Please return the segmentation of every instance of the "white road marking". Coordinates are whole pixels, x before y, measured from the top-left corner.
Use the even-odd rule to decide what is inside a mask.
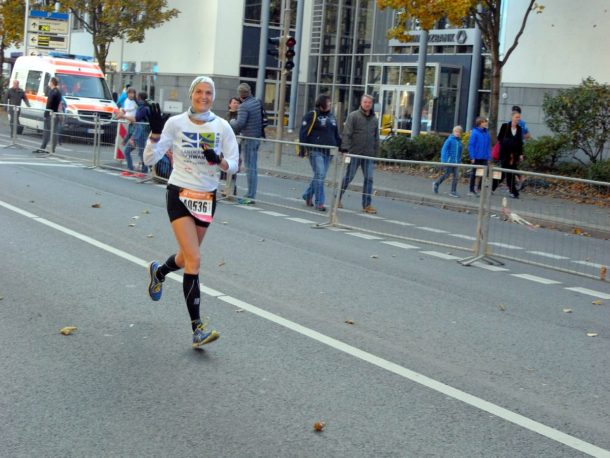
[[[356,232],[346,232],[347,235],[351,235],[352,236],[361,238],[369,240],[382,240],[382,237],[375,236],[373,235]]]
[[[382,220],[385,218],[376,215],[363,213],[359,213],[360,216],[365,218],[374,219]]]
[[[205,292],[209,291],[220,300],[248,311],[262,318],[287,328],[335,349],[411,381],[493,415],[497,417],[589,455],[604,457],[610,456],[610,451],[606,450],[526,417],[463,391],[452,387],[436,380],[333,338],[250,304],[218,291],[203,287]],[[25,211],[5,202],[0,201],[1,206],[50,227],[131,262],[142,267],[148,267],[148,262],[121,250]],[[169,274],[170,278],[182,281],[178,274]]]
[[[502,267],[488,264],[484,262],[477,261],[471,264],[475,266],[486,270],[497,272],[504,271],[509,271],[509,269],[507,268]]]
[[[589,289],[581,287],[567,287],[564,289],[568,290],[591,296],[602,299],[610,299],[610,294],[604,293]]]
[[[561,282],[554,280],[544,278],[528,274],[509,274],[515,277],[520,278],[527,280],[533,281],[538,283],[550,285],[551,284],[561,284]]]
[[[338,232],[345,232],[349,231],[349,229],[334,227],[329,227],[331,226],[325,228],[328,230]]]
[[[299,223],[306,224],[316,224],[315,221],[313,221],[301,218],[295,217],[291,217],[285,219],[292,221]]]
[[[427,227],[423,226],[424,227],[416,227],[416,229],[422,230],[435,233],[447,233],[447,231],[434,228]]]
[[[476,241],[476,237],[460,234],[447,234],[450,236],[463,239],[472,241]]]
[[[570,258],[563,256],[561,256],[549,253],[537,251],[527,251],[527,253],[550,258],[554,259],[565,260]]]
[[[458,260],[463,258],[456,256],[450,254],[434,251],[420,251],[420,253],[425,254],[443,259],[450,260]]]
[[[594,263],[586,261],[573,261],[571,262],[575,263],[592,267],[599,268],[603,267],[603,265],[602,264]]]
[[[491,245],[497,246],[502,248],[518,250],[523,249],[522,247],[514,246],[515,245],[506,244],[498,242],[489,242],[490,246]]]
[[[266,214],[271,216],[280,217],[284,217],[288,216],[288,215],[272,211],[262,211],[259,213]]]
[[[236,206],[239,208],[245,209],[248,210],[260,210],[260,208],[252,205],[237,204]]]
[[[62,164],[52,163],[44,162],[46,163],[36,162],[14,161],[0,161],[0,165],[28,165],[32,166],[51,167],[79,167],[74,164]]]
[[[392,220],[387,220],[385,221],[394,224],[405,226],[414,226],[414,224],[402,221]]]
[[[394,241],[382,241],[381,243],[404,249],[419,249],[419,247],[412,245],[400,242]]]

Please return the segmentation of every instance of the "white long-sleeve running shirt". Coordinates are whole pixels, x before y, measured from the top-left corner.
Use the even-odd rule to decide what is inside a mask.
[[[228,122],[222,118],[216,117],[213,121],[200,125],[193,123],[186,112],[167,120],[159,141],[155,143],[148,140],[142,156],[146,165],[153,165],[161,159],[169,149],[173,152],[173,168],[168,183],[179,187],[193,190],[210,192],[217,189],[219,178],[218,173],[220,169],[218,165],[209,165],[200,145],[204,143],[215,150],[216,154],[222,153],[229,166],[227,174],[233,175],[238,171],[239,151],[237,141],[234,133]]]

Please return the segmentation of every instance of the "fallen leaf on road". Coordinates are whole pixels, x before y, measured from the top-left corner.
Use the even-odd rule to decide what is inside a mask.
[[[33,200],[28,201],[31,203],[35,203],[35,201]]]
[[[226,221],[222,221],[221,224],[226,225],[229,223]]]
[[[565,313],[572,313],[573,310],[569,308],[564,308],[563,311]]]
[[[588,332],[587,335],[589,337],[596,337],[599,335],[595,332]]]
[[[602,305],[602,301],[599,299],[592,301],[592,304],[595,305]]]
[[[500,309],[498,310],[505,311],[506,309],[506,305],[504,304],[498,304],[498,306],[496,306]]]
[[[147,238],[154,238],[154,235],[153,234],[149,234],[148,233]]]
[[[348,324],[353,325],[354,323],[354,321],[352,320],[346,320],[345,323]]]
[[[257,241],[262,242],[266,241],[264,240],[266,239],[260,239]]]
[[[218,266],[221,267],[222,267],[226,264],[225,261],[221,261],[223,262],[220,262]]]
[[[579,228],[575,228],[574,227],[573,232],[576,235],[580,235],[582,232],[583,231]]]
[[[133,216],[132,219],[135,220],[139,219],[139,216]]]
[[[321,421],[314,423],[313,427],[315,432],[322,432],[324,429],[326,425],[325,422]]]
[[[245,311],[242,309],[238,309],[237,308],[236,313],[241,313]]]
[[[147,209],[145,209],[141,212],[144,214],[150,214],[150,211]]]
[[[600,269],[600,279],[601,281],[605,281],[606,280],[607,272],[607,267],[605,266],[601,266]]]
[[[378,259],[378,255],[371,255],[370,257],[373,259]]]
[[[128,227],[134,227],[137,225],[134,223],[130,223],[129,225],[128,223]]]
[[[101,208],[101,203],[95,203],[90,206],[93,208]]]
[[[73,326],[67,326],[61,329],[60,328],[60,333],[64,335],[69,335],[73,333],[73,332],[77,330],[77,327]]]

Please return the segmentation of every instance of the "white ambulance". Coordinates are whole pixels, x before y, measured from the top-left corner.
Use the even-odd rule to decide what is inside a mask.
[[[96,63],[72,56],[67,57],[47,56],[23,56],[18,58],[14,64],[10,81],[18,80],[26,95],[31,106],[31,110],[22,102],[20,122],[23,126],[39,130],[43,130],[44,120],[44,111],[47,102],[48,84],[51,77],[56,77],[59,81],[59,87],[66,105],[65,110],[66,116],[62,131],[66,135],[77,135],[94,133],[94,121],[96,113],[101,123],[102,134],[113,134],[109,131],[116,131],[116,125],[110,122],[117,108],[102,72]]]

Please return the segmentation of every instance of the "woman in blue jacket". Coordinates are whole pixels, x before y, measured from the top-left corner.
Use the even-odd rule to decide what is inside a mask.
[[[490,159],[491,141],[488,130],[488,120],[483,117],[477,117],[475,121],[475,126],[471,133],[468,146],[471,163],[475,165],[487,165]],[[469,190],[469,195],[477,196],[477,193],[475,189],[476,169],[473,169],[470,177]],[[477,190],[480,191],[481,187],[481,183],[480,179],[477,185]]]
[[[452,135],[449,136],[444,143],[441,152],[441,162],[444,163],[460,164],[462,160],[462,151],[461,136],[463,131],[462,127],[458,125],[453,128]],[[433,184],[434,193],[438,193],[440,184],[452,174],[452,180],[451,191],[449,194],[450,197],[459,198],[459,194],[457,193],[458,171],[458,167],[451,166],[447,166],[444,174],[437,179]]]

